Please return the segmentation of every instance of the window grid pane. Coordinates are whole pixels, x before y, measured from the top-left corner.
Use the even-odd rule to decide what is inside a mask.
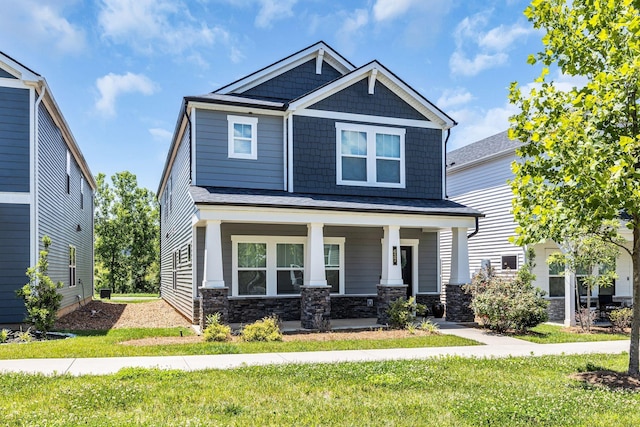
[[[400,139],[399,135],[380,134],[376,134],[376,156],[378,157],[395,158],[400,159]]]
[[[266,268],[266,249],[267,245],[264,243],[238,243],[238,268]]]
[[[392,183],[400,183],[400,161],[394,160],[382,160],[378,159],[376,162],[376,176],[377,182]]]
[[[350,155],[355,156],[367,156],[367,138],[365,132],[349,131],[344,131],[344,129],[341,133],[341,150],[342,154]]]

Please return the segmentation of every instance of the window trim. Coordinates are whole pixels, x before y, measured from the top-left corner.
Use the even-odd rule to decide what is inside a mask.
[[[84,179],[82,176],[80,179],[80,206],[81,210],[84,210]]]
[[[336,181],[337,185],[396,188],[406,188],[406,180],[405,141],[406,129],[400,128],[358,124],[350,123],[336,122]],[[344,180],[342,177],[342,141],[341,132],[346,131],[362,132],[366,133],[367,145],[366,166],[367,164],[367,181],[360,181]],[[398,135],[400,139],[400,183],[377,182],[377,176],[376,161],[378,157],[376,154],[376,134]]]
[[[77,278],[77,247],[73,245],[69,245],[69,264],[68,268],[69,272],[69,287],[76,287],[77,283],[76,284]]]
[[[507,271],[512,272],[516,272],[520,269],[519,255],[514,253],[503,253],[501,254],[500,255],[500,268],[502,272],[506,272]],[[504,268],[504,262],[503,258],[505,257],[515,257],[515,268],[513,269],[508,269]]]
[[[71,158],[69,149],[68,151],[67,149],[66,156],[66,193],[70,195],[71,179],[71,163],[70,158]]]
[[[253,160],[257,160],[257,131],[258,117],[253,117],[229,115],[227,116],[228,126],[228,158],[238,159]],[[251,153],[248,154],[244,153],[236,153],[235,150],[234,125],[236,124],[251,125]]]
[[[232,279],[231,296],[239,298],[285,297],[300,296],[299,294],[277,294],[277,244],[302,244],[305,260],[307,253],[307,236],[279,236],[231,235],[232,247]],[[266,276],[266,293],[263,295],[239,295],[238,290],[239,285],[238,280],[238,243],[261,243],[267,245]],[[345,282],[344,249],[345,237],[324,237],[323,244],[338,244],[340,249],[339,286],[339,293],[332,293],[332,295],[342,295],[345,291]],[[324,249],[322,255],[324,261]]]

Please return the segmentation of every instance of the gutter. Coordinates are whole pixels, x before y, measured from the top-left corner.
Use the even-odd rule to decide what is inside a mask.
[[[39,252],[39,241],[38,237],[39,223],[38,207],[39,173],[39,166],[38,162],[39,156],[39,107],[45,95],[47,86],[45,84],[41,84],[41,92],[34,104],[34,163],[34,180],[33,199],[34,221],[34,228],[33,232],[35,255],[37,261]]]
[[[470,239],[476,235],[479,231],[479,217],[476,216],[475,219],[475,230],[467,236],[467,239]]]
[[[448,200],[447,187],[447,144],[450,137],[451,129],[452,128],[448,128],[447,131],[447,135],[445,139],[444,146],[444,168],[443,172],[444,176],[444,198]]]

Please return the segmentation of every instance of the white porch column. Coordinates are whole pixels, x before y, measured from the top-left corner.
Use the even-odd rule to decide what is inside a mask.
[[[565,306],[564,327],[576,326],[576,320],[575,316],[576,310],[576,277],[573,272],[569,273],[568,266],[565,270],[564,282],[565,282]]]
[[[205,243],[205,250],[204,257],[205,257],[202,288],[216,288],[225,287],[223,275],[222,247],[221,236],[221,221],[217,220],[208,220],[206,224]]]
[[[451,271],[450,273],[449,284],[459,284],[457,285],[467,284],[471,282],[469,266],[469,260],[467,234],[467,227],[452,227],[452,234],[451,259]]]
[[[388,226],[384,226],[384,235],[382,245],[382,271],[380,283],[382,285],[392,286],[403,285],[401,265],[400,244],[400,226],[392,225]]]
[[[306,248],[304,272],[304,286],[327,286],[324,259],[324,251],[323,230],[324,224],[320,223],[310,223],[308,226],[308,231]]]

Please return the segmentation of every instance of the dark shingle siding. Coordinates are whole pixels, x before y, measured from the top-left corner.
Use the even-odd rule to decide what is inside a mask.
[[[4,70],[0,68],[0,78],[6,78],[17,79],[13,75]]]
[[[244,92],[243,95],[261,99],[289,101],[314,90],[327,83],[340,77],[342,74],[324,61],[321,74],[316,74],[316,60],[313,59],[301,65],[288,71]]]
[[[520,141],[509,140],[507,130],[499,133],[447,153],[447,167],[456,167],[478,160],[489,157],[502,152],[511,151],[522,145]]]
[[[16,323],[24,321],[25,309],[22,300],[16,296],[15,291],[27,283],[26,270],[29,266],[30,258],[29,250],[30,244],[30,209],[30,205],[0,204],[0,323]]]
[[[0,87],[0,192],[28,192],[30,188],[29,175],[30,163],[29,159],[30,131],[29,90],[23,89]]]

